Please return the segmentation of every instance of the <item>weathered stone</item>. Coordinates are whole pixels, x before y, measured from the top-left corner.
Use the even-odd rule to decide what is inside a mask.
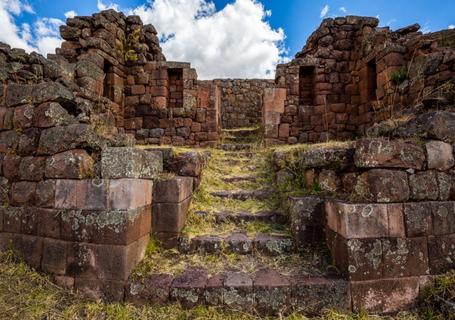
[[[402,171],[381,169],[372,169],[360,175],[355,188],[355,192],[358,197],[363,200],[378,202],[404,202],[408,200],[410,196],[410,192],[408,184],[408,178],[406,173]]]
[[[55,180],[43,180],[45,181],[41,181],[37,184],[36,191],[36,198],[35,200],[37,207],[48,208],[50,208],[54,206],[55,200]]]
[[[192,252],[196,252],[210,254],[216,254],[220,253],[223,249],[223,240],[221,237],[215,236],[197,236],[191,239],[191,250]]]
[[[294,245],[292,240],[290,237],[282,236],[278,236],[262,234],[258,234],[255,238],[253,243],[256,250],[266,255],[276,256],[291,253],[293,249]]]
[[[253,285],[255,293],[256,307],[259,313],[266,314],[271,314],[286,313],[286,311],[289,307],[290,287],[289,279],[272,269],[264,269],[257,272],[254,279]]]
[[[236,310],[246,311],[250,311],[254,310],[255,295],[253,291],[253,281],[251,277],[247,274],[242,272],[227,272],[225,276],[224,282],[224,286],[225,290],[223,296],[224,304],[231,309]]]
[[[200,304],[204,304],[204,298],[203,294],[208,278],[207,272],[205,270],[197,269],[190,269],[186,270],[172,282],[171,298],[178,301],[185,307],[190,308]]]
[[[53,102],[48,102],[40,105],[34,110],[33,123],[35,127],[43,128],[47,128],[55,126],[67,125],[74,121],[74,120],[69,114],[59,103]]]
[[[126,290],[126,300],[129,302],[139,306],[146,304],[159,305],[163,305],[169,302],[170,295],[170,291],[172,282],[174,278],[168,274],[151,274],[146,277],[139,280],[129,280]]]
[[[432,237],[428,237],[428,248],[429,252],[430,268],[431,274],[441,274],[447,272],[455,267],[455,235],[451,235]]]
[[[432,226],[432,208],[431,203],[425,202],[418,203],[404,203],[404,213],[406,229],[406,233],[407,237],[427,236],[432,234],[433,227]]]
[[[235,233],[225,238],[225,242],[228,250],[234,253],[243,254],[248,254],[252,251],[253,245],[253,243],[251,239],[249,239],[247,235],[243,233]]]
[[[41,265],[41,269],[46,272],[58,275],[65,275],[67,266],[66,264],[67,258],[68,244],[66,241],[62,241],[51,239],[46,239],[46,237],[43,241],[43,256]]]
[[[368,312],[373,312],[390,313],[410,309],[415,306],[419,292],[420,281],[419,277],[410,277],[408,278],[375,280],[367,281],[357,281],[351,282],[351,292],[353,307],[354,311],[364,310]]]
[[[154,203],[152,210],[153,214],[152,216],[153,220],[152,224],[153,228],[153,232],[157,233],[164,232],[180,233],[185,225],[187,217],[190,200],[190,198],[188,198],[182,202],[176,203]]]
[[[47,160],[43,157],[24,157],[20,163],[19,170],[19,177],[21,180],[34,181],[39,181],[43,179],[44,176],[45,160]]]
[[[401,238],[382,239],[382,245],[384,258],[383,273],[384,277],[388,278],[412,276],[417,276],[429,274],[428,251],[426,237],[422,237],[418,238],[409,238],[405,239]]]
[[[94,173],[94,160],[89,156],[85,150],[73,150],[59,153],[47,159],[46,163],[45,174],[46,178],[58,178],[63,179],[67,178],[72,179],[79,179],[90,178]]]
[[[350,310],[351,306],[350,304],[349,287],[348,281],[336,278],[299,276],[290,277],[291,291],[290,305],[292,306],[293,311],[303,313],[307,315],[315,315],[319,314],[324,310],[330,309],[345,310]]]
[[[154,202],[159,203],[177,203],[187,199],[189,197],[190,197],[193,190],[193,179],[189,177],[175,177],[170,179],[157,181],[154,186],[153,195]]]
[[[440,141],[431,141],[426,143],[426,147],[428,158],[428,169],[434,169],[438,170],[445,171],[451,168],[455,163],[452,146],[450,144]]]
[[[435,235],[444,235],[455,234],[455,213],[454,202],[431,202],[432,212],[432,233]]]
[[[309,196],[305,197],[289,197],[288,201],[289,205],[289,212],[292,234],[297,247],[299,250],[322,240],[322,238],[313,238],[312,228],[306,228],[309,226],[320,226],[322,227],[324,219],[324,202],[322,198],[315,196]],[[320,229],[320,235],[322,235],[322,229]]]
[[[320,188],[325,191],[333,192],[337,192],[341,184],[340,180],[335,171],[331,170],[325,170],[325,169],[320,172],[318,179]]]
[[[391,141],[383,139],[362,139],[357,142],[355,155],[354,158],[356,166],[362,168],[388,167],[391,168],[411,168],[421,170],[425,161],[425,154],[423,149],[419,146],[409,141]]]
[[[409,176],[409,184],[411,192],[411,198],[414,200],[437,200],[439,195],[437,175],[437,171],[423,171]]]
[[[326,148],[328,147],[310,148],[310,149],[299,152],[300,166],[307,168],[330,167],[332,168],[337,167],[342,168],[352,163],[353,161],[354,149],[347,147],[346,148],[340,147]]]
[[[143,150],[135,148],[121,147],[116,148],[109,148],[102,151],[101,168],[103,178],[111,178],[115,179],[122,178],[132,178],[151,179],[156,178],[159,173],[163,170],[163,159],[161,153]]]
[[[118,179],[114,180],[111,180],[109,184],[109,207],[114,210],[127,210],[139,208],[144,206],[148,206],[152,204],[152,196],[153,182],[149,180],[139,179]]]
[[[30,182],[23,181],[19,182],[12,183],[11,192],[11,204],[16,205],[33,205],[35,200],[36,182]]]
[[[41,154],[45,154],[52,155],[61,152],[86,146],[94,148],[101,148],[107,143],[97,135],[94,132],[88,125],[84,124],[72,124],[74,125],[52,127],[42,131],[39,141],[38,152]]]

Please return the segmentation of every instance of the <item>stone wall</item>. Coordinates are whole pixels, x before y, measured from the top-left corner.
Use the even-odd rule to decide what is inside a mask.
[[[292,62],[277,67],[276,78],[277,88],[286,89],[284,109],[281,113],[279,123],[269,123],[266,127],[266,135],[270,143],[320,142],[335,139],[347,139],[364,134],[366,129],[376,122],[395,116],[402,109],[418,102],[424,97],[442,88],[444,83],[454,79],[454,49],[449,47],[451,43],[442,41],[439,34],[422,35],[418,32],[419,26],[413,25],[393,32],[386,28],[379,28],[377,18],[347,16],[333,19],[325,19],[317,30],[311,35],[302,51],[298,53]]]
[[[220,111],[218,89],[210,83],[198,82],[196,71],[190,67],[190,63],[168,62],[148,62],[142,65],[130,68],[126,88],[125,111],[125,130],[134,134],[139,143],[150,144],[184,145],[205,147],[215,145],[219,138],[220,126]]]
[[[292,181],[304,181],[303,192],[313,195],[289,197],[288,202],[291,230],[298,246],[302,248],[325,242],[330,250],[333,262],[350,283],[350,293],[354,311],[365,310],[369,312],[389,313],[413,307],[417,303],[420,292],[431,277],[449,271],[455,267],[455,224],[455,186],[453,145],[455,141],[453,98],[439,97],[447,102],[443,110],[433,101],[433,110],[428,110],[386,130],[387,120],[369,131],[370,137],[351,142],[324,144],[287,151],[275,151],[274,162],[277,167],[277,184],[293,186]],[[321,237],[325,228],[326,240]],[[429,100],[424,100],[428,108],[430,104]]]
[[[221,122],[222,128],[226,129],[256,126],[260,125],[262,121],[263,98],[264,90],[267,88],[275,87],[274,80],[250,79],[217,79],[210,82],[219,88],[221,97]]]
[[[143,66],[163,63],[164,58],[159,49],[153,26],[143,26],[138,17],[127,17],[110,9],[92,16],[69,19],[67,25],[61,27],[62,37],[66,40],[54,55],[45,58],[35,53],[29,54],[0,43],[0,204],[0,251],[12,249],[31,266],[53,275],[55,281],[66,287],[73,287],[87,295],[108,300],[123,300],[124,284],[132,270],[143,257],[151,232],[158,233],[157,226],[152,231],[152,196],[155,191],[156,200],[172,206],[175,199],[166,199],[159,195],[161,182],[154,189],[154,183],[164,169],[186,178],[181,178],[190,186],[198,183],[202,164],[192,156],[165,155],[162,150],[145,150],[134,147],[135,137],[125,132],[124,95],[138,89],[128,82],[130,73]],[[181,206],[173,212],[184,221],[187,207]],[[191,188],[186,190],[185,203],[189,203]],[[156,226],[160,225],[160,218],[157,214],[154,219]]]

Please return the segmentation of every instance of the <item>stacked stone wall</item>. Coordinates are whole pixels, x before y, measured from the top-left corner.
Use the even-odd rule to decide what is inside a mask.
[[[260,79],[217,79],[210,82],[219,88],[221,97],[221,124],[222,128],[227,129],[258,126],[262,123],[264,89],[275,87],[274,80]]]
[[[417,103],[425,97],[453,84],[455,71],[454,66],[453,49],[448,41],[442,41],[439,34],[424,34],[417,32],[420,26],[414,25],[393,32],[386,28],[377,27],[378,19],[349,16],[324,20],[319,28],[311,35],[302,51],[298,53],[292,62],[277,67],[276,78],[277,88],[286,90],[284,109],[280,113],[280,121],[265,121],[266,137],[272,143],[322,142],[334,139],[343,140],[362,135],[374,123],[397,116],[401,110]],[[301,87],[300,82],[308,82],[308,77],[313,78],[312,92],[304,93],[309,84]],[[300,99],[306,95],[307,100]],[[308,94],[313,95],[308,100]]]

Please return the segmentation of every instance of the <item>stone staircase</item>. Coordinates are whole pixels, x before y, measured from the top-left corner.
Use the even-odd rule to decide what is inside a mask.
[[[298,253],[289,229],[286,216],[280,211],[277,193],[274,189],[266,150],[259,147],[259,129],[225,130],[223,142],[212,153],[212,158],[204,173],[200,188],[193,200],[186,226],[180,239],[177,250],[156,252],[145,258],[150,263],[134,276],[127,289],[127,299],[136,304],[176,301],[189,308],[199,305],[210,305],[267,315],[300,312],[315,314],[327,308],[349,309],[348,285],[330,265],[330,259],[324,247]]]

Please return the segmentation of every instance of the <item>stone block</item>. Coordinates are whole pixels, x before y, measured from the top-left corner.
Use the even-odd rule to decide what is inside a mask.
[[[355,194],[361,199],[366,201],[381,202],[385,203],[392,202],[406,202],[410,196],[410,192],[408,182],[408,178],[406,172],[396,170],[378,169],[372,169],[360,175],[355,186]]]
[[[56,180],[46,180],[38,182],[38,183],[36,187],[36,195],[35,202],[37,207],[46,208],[50,208],[54,207],[55,201],[55,190]]]
[[[208,280],[208,275],[205,270],[197,269],[186,269],[181,275],[174,279],[172,283],[171,294],[172,299],[179,302],[182,306],[186,308],[191,308],[205,303],[204,294],[204,290]]]
[[[319,174],[318,179],[318,183],[320,187],[323,191],[326,191],[334,193],[338,190],[339,190],[341,183],[340,179],[337,174],[334,170],[329,170],[323,169]]]
[[[163,160],[162,153],[158,152],[142,150],[137,148],[123,147],[118,147],[114,148],[109,148],[104,150],[102,154],[101,165],[102,174],[103,178],[110,178],[114,179],[127,178],[133,178],[152,179],[156,178],[163,169]]]
[[[22,229],[22,218],[24,214],[24,208],[18,207],[7,207],[3,208],[3,206],[0,210],[2,212],[3,220],[3,230],[4,232],[13,233],[20,233]]]
[[[159,305],[163,305],[169,302],[171,286],[173,280],[173,276],[168,274],[152,274],[137,280],[130,279],[126,287],[126,301],[138,306],[143,306],[144,304]]]
[[[430,236],[428,239],[429,260],[430,270],[431,274],[435,275],[444,273],[450,270],[455,268],[455,234],[439,236]]]
[[[233,233],[225,239],[225,243],[227,246],[227,250],[233,253],[242,254],[248,254],[252,252],[253,246],[253,242],[246,234],[242,233]]]
[[[253,279],[248,274],[241,272],[226,272],[223,283],[224,289],[223,298],[223,302],[225,306],[233,310],[246,311],[253,311],[254,309],[255,297],[253,289]]]
[[[336,265],[345,276],[350,280],[363,280],[378,279],[382,277],[383,271],[383,251],[381,239],[346,239],[336,234],[331,251]]]
[[[66,271],[66,267],[68,247],[68,242],[53,239],[43,238],[43,253],[41,265],[41,269],[45,272],[58,275],[65,275]]]
[[[61,220],[62,238],[69,241],[83,242],[100,244],[119,245],[128,245],[132,243],[150,232],[150,207],[145,207],[126,211],[104,211],[68,210],[61,214]]]
[[[154,203],[152,209],[152,228],[154,233],[167,232],[178,233],[182,230],[185,225],[189,206],[190,202],[190,198],[188,198],[182,202],[176,203]]]
[[[404,216],[405,220],[406,232],[407,237],[412,237],[427,236],[433,234],[432,219],[432,207],[431,203],[428,202],[404,203]]]
[[[25,105],[19,106],[14,109],[13,124],[14,128],[17,129],[23,129],[31,127],[33,123],[32,124],[34,113],[34,106],[29,104]]]
[[[189,177],[175,177],[170,179],[157,181],[154,188],[153,193],[153,197],[154,203],[177,203],[185,200],[191,196],[193,189],[193,179]]]
[[[46,178],[71,179],[81,179],[90,178],[94,173],[94,162],[93,158],[89,156],[85,150],[79,150],[72,150],[56,154],[48,158],[46,162],[45,174]]]
[[[33,235],[37,235],[38,217],[34,208],[29,207],[25,207],[22,212],[21,225],[21,229],[20,233],[25,234]]]
[[[455,234],[455,213],[454,202],[431,202],[432,218],[432,233],[437,236]]]
[[[74,121],[72,117],[68,114],[67,110],[62,107],[59,103],[55,102],[48,102],[40,105],[35,109],[33,117],[33,126],[40,128],[47,128],[51,127],[64,125],[69,124]]]
[[[453,154],[453,150],[451,145],[447,143],[440,141],[430,141],[426,143],[428,167],[429,169],[433,169],[443,171],[447,170],[454,166],[455,162]]]
[[[415,306],[418,299],[420,283],[421,281],[419,277],[408,277],[410,278],[389,279],[362,281],[355,281],[351,282],[351,294],[353,310],[357,312],[361,310],[372,313],[392,313],[404,310],[408,310]]]
[[[55,208],[62,209],[77,209],[77,180],[66,180],[58,179],[56,180],[55,193]]]
[[[72,243],[68,249],[68,273],[78,278],[86,278],[123,281],[127,279],[131,272],[143,256],[145,249],[143,243],[147,242],[138,240],[128,245],[105,245],[81,243]],[[148,235],[142,238],[148,239]]]
[[[427,275],[429,272],[427,237],[420,237],[418,238],[391,238],[382,240],[383,256],[383,276],[386,278],[390,278],[414,276]]]
[[[41,264],[43,244],[43,238],[38,237],[30,235],[18,234],[13,234],[11,240],[11,247],[17,256],[33,268],[38,269],[40,268]]]
[[[285,236],[279,236],[263,234],[257,234],[254,239],[253,244],[255,249],[265,255],[278,256],[291,253],[294,248],[294,244],[292,238]]]
[[[93,300],[99,301],[112,302],[120,302],[124,301],[124,280],[118,280],[98,279],[90,277],[76,277],[74,284],[75,289],[83,296]]]
[[[41,237],[59,239],[61,238],[61,210],[49,209],[35,208],[32,212],[36,215],[37,221],[37,235]]]
[[[152,205],[152,197],[153,181],[141,179],[117,179],[115,180],[110,180],[109,191],[109,205],[112,210],[125,210],[136,209],[142,207]]]
[[[439,196],[437,171],[422,171],[409,176],[409,183],[411,194],[411,198],[414,200],[437,200]]]
[[[104,210],[108,208],[108,197],[109,181],[104,179],[89,179],[85,180],[81,180],[76,182],[76,207],[80,210]]]
[[[338,278],[320,277],[311,277],[298,275],[290,277],[291,291],[290,304],[294,312],[304,313],[306,315],[318,315],[325,310],[329,309],[344,310],[348,311],[351,307],[350,303],[349,282],[343,279]]]
[[[20,181],[22,182],[16,182],[12,184],[11,191],[11,205],[33,205],[35,201],[36,182]]]
[[[19,178],[20,172],[19,167],[20,169],[20,164],[22,159],[20,156],[7,154],[4,156],[3,163],[3,167],[2,169],[4,177],[8,179],[9,180],[13,181]]]
[[[389,237],[404,236],[405,232],[402,206],[394,204],[354,204],[339,202],[334,202],[326,206],[327,210],[327,214],[328,226],[346,239],[353,239],[372,238]]]
[[[52,127],[47,129],[42,130],[39,140],[38,151],[39,154],[52,155],[65,151],[80,148],[88,145],[94,147],[104,147],[106,143],[100,136],[96,134],[90,126],[86,124],[71,124],[73,125]]]
[[[306,228],[310,226],[322,226],[325,220],[324,214],[324,201],[322,198],[315,196],[308,196],[306,197],[289,197],[288,199],[291,230],[297,247],[302,248],[312,244],[310,240],[312,236],[308,237],[308,233],[311,232],[312,228]]]
[[[253,287],[255,293],[256,309],[260,314],[279,314],[286,313],[289,309],[289,299],[291,291],[289,279],[272,269],[264,269],[257,271],[254,278]]]
[[[378,167],[387,168],[411,168],[419,170],[422,169],[425,162],[425,152],[420,146],[410,141],[392,141],[384,139],[360,139],[356,145],[356,151],[354,156],[354,160],[357,167],[362,168],[373,168]]]

